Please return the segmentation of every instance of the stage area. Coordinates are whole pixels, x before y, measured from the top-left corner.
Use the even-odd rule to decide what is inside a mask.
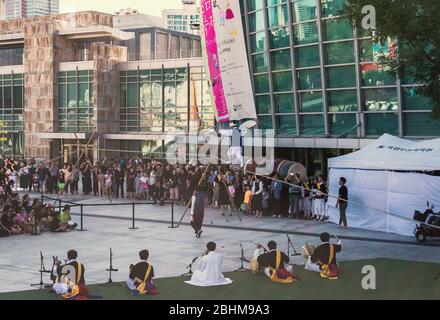
[[[171,286],[180,282],[170,279],[187,271],[186,267],[194,257],[203,254],[207,241],[215,241],[219,252],[225,257],[223,269],[227,272],[235,270],[240,266],[240,244],[242,244],[246,258],[250,258],[258,242],[267,245],[268,240],[276,240],[281,250],[287,252],[287,232],[289,234],[297,251],[307,242],[319,244],[318,234],[325,231],[339,236],[342,240],[343,250],[338,256],[343,265],[350,266],[351,261],[384,258],[392,259],[397,258],[411,261],[440,263],[439,247],[440,241],[432,239],[421,246],[415,238],[355,229],[341,230],[332,224],[323,224],[312,221],[246,217],[240,222],[237,217],[221,217],[218,210],[206,209],[204,232],[201,239],[196,239],[186,217],[182,226],[177,229],[170,229],[170,206],[144,206],[136,208],[136,230],[130,230],[132,210],[131,205],[112,207],[107,199],[77,198],[66,198],[81,203],[99,203],[108,205],[97,207],[84,207],[84,227],[88,231],[63,234],[46,232],[39,236],[21,235],[0,239],[0,292],[14,292],[33,289],[29,284],[39,282],[40,250],[43,252],[46,270],[52,267],[52,255],[65,259],[67,250],[73,248],[78,251],[80,260],[86,266],[86,280],[89,285],[105,283],[108,279],[109,247],[113,248],[113,266],[120,270],[112,275],[114,282],[126,281],[129,265],[138,261],[138,251],[145,248],[150,249],[150,261],[155,267],[158,284],[163,288],[160,298],[168,298],[167,282]],[[395,278],[397,283],[388,289],[396,288],[396,293],[402,293],[397,281],[406,286],[414,282],[413,277],[423,277],[419,279],[432,279],[435,265],[430,273],[416,269],[424,264],[409,265],[415,270],[409,275],[403,274]],[[360,267],[354,267],[354,274],[347,272],[338,282],[338,286],[357,276],[354,286],[360,287]],[[195,290],[181,283],[183,295],[185,291],[198,298],[210,298],[203,291]],[[297,287],[314,288],[314,280],[309,280],[298,267],[299,274],[306,278]],[[237,294],[247,287],[272,285],[265,281],[255,283],[251,280],[250,285],[238,288]],[[396,272],[403,267],[398,263],[393,265],[389,263],[389,272]],[[184,210],[184,206],[175,206],[176,222]],[[73,220],[79,224],[79,208],[73,208]],[[293,263],[303,264],[304,260],[302,256],[291,256]],[[318,281],[316,285],[330,286],[329,291],[335,284]],[[321,295],[320,290],[313,289],[310,294]],[[239,274],[232,274],[233,279],[247,276]],[[308,289],[298,290],[298,297],[306,297],[300,292]],[[44,274],[44,280],[48,282],[48,274]],[[229,297],[234,297],[234,290],[231,290]],[[232,289],[241,281],[236,281]],[[381,285],[378,281],[378,293]],[[294,251],[290,247],[290,255]]]
[[[291,284],[280,284],[271,282],[263,275],[253,275],[249,272],[234,272],[226,274],[235,281],[228,286],[206,288],[194,287],[183,282],[187,278],[179,277],[156,279],[155,283],[159,290],[159,295],[136,297],[131,295],[124,283],[103,284],[93,285],[89,287],[91,294],[103,299],[153,300],[158,299],[171,300],[175,299],[190,300],[194,299],[219,300],[254,299],[260,300],[275,299],[291,300],[308,299],[440,299],[440,279],[434,280],[435,275],[440,272],[440,264],[415,262],[389,259],[372,259],[342,263],[343,273],[339,280],[328,280],[320,278],[319,274],[306,271],[301,267],[296,267],[295,272],[302,278],[299,282]],[[46,289],[41,291],[35,290],[0,294],[0,299],[59,300],[58,296]],[[363,275],[361,271],[364,265],[371,265],[376,268],[377,276],[376,290],[363,290],[361,284]]]

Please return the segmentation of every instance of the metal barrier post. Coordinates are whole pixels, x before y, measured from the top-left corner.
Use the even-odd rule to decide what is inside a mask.
[[[83,228],[83,204],[80,204],[80,230],[78,231],[85,231],[87,230]]]
[[[59,210],[60,214],[62,210],[62,201],[63,200],[59,199]]]
[[[132,227],[128,228],[131,230],[134,230],[139,229],[135,227],[135,204],[133,201],[132,206]]]
[[[44,196],[42,193],[41,197],[41,201],[44,206]]]
[[[172,200],[171,205],[171,226],[168,228],[175,228],[174,225],[174,200]]]

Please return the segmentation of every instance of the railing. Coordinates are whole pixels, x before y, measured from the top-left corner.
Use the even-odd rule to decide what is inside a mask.
[[[80,218],[80,227],[79,231],[87,231],[84,227],[84,212],[86,207],[98,207],[103,206],[107,207],[112,206],[132,206],[131,227],[128,228],[131,230],[139,229],[136,226],[136,218],[135,214],[136,210],[136,206],[145,205],[154,205],[155,203],[150,201],[148,202],[138,202],[116,203],[77,203],[72,201],[64,200],[59,197],[58,198],[54,198],[43,195],[41,195],[41,201],[44,205],[45,199],[48,200],[53,201],[54,208],[58,206],[59,213],[62,211],[63,204],[69,205],[71,208],[78,207],[81,209],[79,214]],[[160,205],[170,204],[170,220],[171,224],[170,228],[176,228],[174,225],[174,201],[163,201]]]

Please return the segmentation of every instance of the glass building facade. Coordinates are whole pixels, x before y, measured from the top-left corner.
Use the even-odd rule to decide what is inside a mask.
[[[211,105],[210,90],[206,77],[201,67],[140,70],[128,70],[120,72],[120,132],[136,132],[147,133],[158,132],[162,133],[179,131],[190,132],[213,127],[215,119],[214,111]]]
[[[9,156],[19,156],[23,155],[24,140],[23,125],[23,107],[24,103],[23,90],[23,74],[4,74],[0,76],[0,153]]]
[[[75,71],[59,72],[58,77],[58,132],[65,133],[72,133],[76,132],[81,133],[91,132],[94,126],[93,121],[94,108],[93,97],[94,93],[93,84],[93,71],[89,70],[81,71],[77,70]]]
[[[277,137],[322,137],[375,138],[385,133],[408,138],[428,138],[440,136],[440,122],[431,117],[432,103],[429,98],[418,95],[416,89],[423,84],[414,83],[411,79],[397,79],[377,63],[380,56],[393,54],[396,45],[391,39],[384,45],[374,43],[368,34],[357,36],[349,20],[338,15],[346,0],[240,0],[255,98],[260,127],[264,129],[274,129]]]

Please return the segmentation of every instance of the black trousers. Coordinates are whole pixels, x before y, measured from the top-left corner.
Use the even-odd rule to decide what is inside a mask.
[[[348,204],[347,202],[342,202],[344,203],[339,203],[339,212],[340,214],[339,225],[344,225],[346,228],[347,226],[346,211]]]

